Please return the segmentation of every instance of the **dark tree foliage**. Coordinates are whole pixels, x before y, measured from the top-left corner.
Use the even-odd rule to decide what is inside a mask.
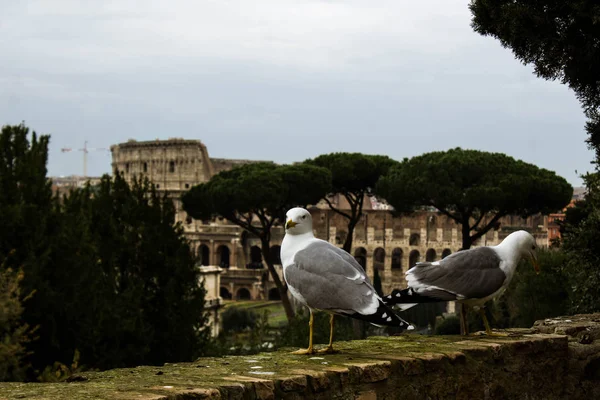
[[[456,148],[443,152],[433,152],[405,160],[397,166],[392,168],[378,183],[376,193],[387,200],[398,211],[410,211],[419,206],[432,206],[461,225],[463,249],[469,249],[473,243],[491,229],[496,227],[501,217],[508,215],[520,215],[524,217],[539,213],[547,214],[561,209],[569,203],[572,195],[572,187],[566,180],[552,172],[518,160],[500,153],[492,153]]]
[[[43,135],[39,137],[34,131],[29,140],[29,130],[25,124],[13,126],[3,126],[0,135],[0,219],[2,227],[0,231],[0,255],[6,256],[14,250],[12,256],[7,259],[6,268],[12,268],[17,269],[24,265],[26,272],[40,261],[47,249],[49,233],[53,230],[50,222],[53,206],[51,184],[46,178],[46,170],[49,136]]]
[[[21,271],[14,271],[9,268],[5,268],[6,260],[0,260],[0,381],[19,381],[25,379],[29,365],[25,361],[27,354],[26,346],[31,340],[34,333],[27,324],[22,321],[23,303],[27,298],[22,295],[20,285],[23,275]]]
[[[110,284],[109,289],[123,314],[123,319],[131,317],[131,325],[118,327],[112,336],[115,348],[121,348],[123,363],[131,365],[145,363],[158,364],[173,360],[189,360],[198,355],[208,338],[208,332],[204,327],[207,321],[203,311],[205,291],[199,282],[200,277],[193,254],[185,237],[180,223],[175,224],[175,209],[172,201],[166,197],[160,198],[148,180],[134,182],[131,187],[118,175],[114,180],[104,177],[92,199],[92,230],[99,253],[97,263]],[[149,352],[145,353],[131,347],[130,338],[135,338]],[[107,328],[114,330],[114,318],[119,316],[112,315],[107,322]],[[130,349],[131,354],[127,354],[123,349]],[[106,339],[101,340],[106,346]]]
[[[579,202],[572,208],[568,210],[562,229],[562,248],[568,256],[564,271],[569,278],[569,282],[571,286],[572,312],[583,313],[600,311],[600,177],[597,173],[587,175],[585,179],[588,192],[584,201]]]
[[[256,326],[259,319],[259,314],[251,309],[241,308],[233,306],[227,308],[221,315],[222,330],[223,334],[230,334],[230,332],[241,332],[247,330],[253,330]]]
[[[97,189],[89,187],[75,191],[61,201],[52,197],[50,182],[46,179],[47,136],[28,138],[28,129],[22,125],[3,128],[0,140],[0,219],[8,229],[0,230],[0,257],[10,267],[22,265],[23,274],[21,290],[23,294],[34,293],[25,303],[22,318],[29,326],[37,327],[36,340],[28,343],[29,359],[33,368],[28,375],[31,380],[47,366],[57,363],[70,364],[77,350],[81,354],[80,363],[89,368],[108,368],[189,360],[200,354],[208,337],[204,312],[204,290],[198,281],[200,275],[181,227],[174,224],[175,212],[172,201],[158,197],[148,182],[136,182],[130,187],[119,175],[113,180],[106,175]]]
[[[182,197],[183,209],[195,219],[210,219],[216,216],[220,216],[237,225],[256,237],[260,239],[263,258],[280,293],[283,305],[289,320],[293,319],[294,313],[287,295],[287,290],[274,267],[270,253],[271,229],[276,225],[285,223],[285,214],[291,207],[315,204],[330,190],[331,176],[326,169],[304,164],[288,165],[278,165],[271,163],[262,162],[244,165],[215,175],[208,182],[195,186]]]
[[[600,160],[600,66],[600,3],[595,0],[562,1],[558,0],[498,0],[472,0],[470,6],[473,17],[472,25],[476,32],[498,38],[503,46],[511,49],[517,58],[525,64],[532,64],[537,75],[545,79],[558,80],[567,85],[574,91],[581,102],[588,121],[585,128],[588,134],[587,144],[596,152],[596,168]],[[567,213],[567,220],[562,229],[563,237],[562,246],[569,256],[566,269],[573,289],[573,312],[600,311],[598,285],[600,281],[600,249],[597,245],[600,234],[600,222],[598,192],[598,172],[585,176],[589,193],[586,199]]]
[[[570,280],[570,273],[568,263],[569,255],[560,249],[554,248],[552,249],[538,249],[538,258],[542,271],[539,275],[535,273],[530,262],[526,260],[521,261],[509,286],[502,296],[486,304],[485,310],[491,325],[497,328],[531,328],[535,321],[569,314],[572,310],[573,292]],[[470,311],[467,316],[470,332],[484,331],[483,321],[477,312]]]
[[[30,133],[28,128],[23,124],[13,126],[3,126],[0,135],[0,227],[0,256],[3,280],[7,286],[1,288],[7,296],[9,291],[18,296],[31,294],[38,288],[31,284],[37,271],[48,267],[49,238],[53,231],[53,206],[51,186],[46,177],[46,168],[49,137],[44,135],[39,137],[35,132]],[[30,363],[24,356],[29,353],[32,343],[26,343],[18,338],[16,342],[5,336],[0,339],[8,346],[0,357],[5,357],[3,364],[12,366],[4,371],[2,379],[23,379]],[[11,317],[18,314],[19,321],[36,329],[36,322],[31,316],[31,310],[36,304],[36,297],[27,300],[27,309],[23,309],[24,303],[14,303],[3,312],[5,321],[0,321],[7,324],[0,330],[7,332],[12,329],[8,325]],[[14,277],[10,270],[20,271],[19,283],[21,288],[10,288],[10,283]],[[26,348],[20,348],[24,344]]]
[[[456,316],[452,314],[442,318],[440,318],[439,322],[435,325],[435,329],[434,331],[436,335],[459,335],[461,329],[460,324],[460,319]]]
[[[596,110],[590,110],[585,113],[589,119],[586,123],[585,129],[588,134],[586,141],[590,149],[594,150],[596,159],[594,163],[598,165],[600,162],[600,111]]]
[[[41,366],[57,361],[65,363],[71,360],[76,348],[81,354],[81,364],[101,369],[188,360],[200,354],[204,344],[208,339],[208,332],[204,329],[207,319],[203,312],[205,290],[199,284],[199,275],[194,258],[179,224],[175,225],[175,211],[171,201],[158,196],[149,182],[135,181],[131,187],[118,174],[114,180],[105,175],[98,187],[76,191],[64,199],[64,204],[56,209],[56,233],[51,237],[48,255],[48,266],[31,276],[31,287],[37,291],[32,301],[36,305],[27,308],[31,322],[40,326],[39,339],[33,348],[36,365]]]
[[[490,306],[490,311],[496,327],[531,327],[535,321],[547,318],[551,318],[568,314],[571,309],[571,289],[565,269],[568,259],[567,255],[559,249],[542,250],[538,250],[538,258],[542,271],[538,276],[529,261],[522,260],[516,271],[512,281],[505,293]],[[480,329],[484,329],[481,324]]]
[[[303,308],[298,313],[286,326],[282,328],[276,337],[275,344],[275,348],[288,347],[301,347],[306,346],[307,338],[309,334],[309,314],[307,310]],[[330,328],[330,314],[323,312],[314,312],[313,338],[315,345],[326,344],[329,342]],[[353,324],[354,319],[335,316],[335,322],[334,341],[354,340],[355,336]],[[365,333],[368,327],[366,324],[364,327]]]
[[[594,0],[576,0],[572,1],[552,0],[473,0],[469,7],[473,15],[472,24],[475,31],[483,35],[489,35],[498,39],[503,46],[512,50],[516,58],[526,64],[533,64],[536,74],[545,79],[554,80],[559,79],[563,83],[569,85],[578,95],[586,107],[600,107],[600,79],[597,74],[600,69],[600,30],[598,23],[600,16],[600,4]]]
[[[337,152],[318,156],[314,159],[305,160],[305,163],[326,168],[331,172],[332,180],[331,190],[324,199],[332,210],[348,220],[348,232],[343,247],[347,252],[351,252],[354,230],[362,215],[364,197],[372,195],[375,185],[381,176],[385,175],[391,167],[398,162],[386,156],[378,155],[367,155],[359,153],[349,153]],[[341,209],[332,204],[330,197],[336,194],[340,194],[345,198],[350,207],[349,211]]]
[[[586,129],[589,135],[588,142],[596,151],[597,159],[600,154],[600,120],[599,116],[600,104],[600,34],[600,4],[595,0],[472,0],[469,6],[473,16],[472,25],[477,33],[491,36],[499,40],[503,46],[512,50],[516,58],[525,64],[531,64],[539,77],[550,80],[559,80],[570,87],[577,95],[589,120]]]

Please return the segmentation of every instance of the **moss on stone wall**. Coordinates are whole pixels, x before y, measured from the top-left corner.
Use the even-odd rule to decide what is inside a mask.
[[[597,394],[597,374],[593,368],[600,358],[600,349],[590,342],[586,352],[573,353],[572,345],[585,346],[577,338],[551,333],[539,334],[532,330],[511,330],[509,337],[474,337],[405,335],[390,337],[372,337],[367,340],[337,343],[339,353],[331,355],[297,356],[289,354],[290,349],[250,356],[202,358],[192,363],[168,364],[158,367],[142,366],[136,368],[87,373],[71,377],[71,382],[46,384],[0,383],[0,399],[200,399],[204,398],[219,399],[354,399],[421,399],[425,398],[450,399],[486,398],[491,399],[545,399],[584,398]],[[560,325],[552,323],[554,330]],[[535,329],[544,330],[542,324]],[[577,328],[578,333],[586,328]]]

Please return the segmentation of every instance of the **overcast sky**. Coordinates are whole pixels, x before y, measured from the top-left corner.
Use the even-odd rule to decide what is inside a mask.
[[[138,140],[179,137],[204,141],[211,157],[273,160],[286,164],[334,151],[385,154],[397,159],[457,147],[501,152],[559,173],[574,185],[581,185],[578,175],[591,169],[592,152],[585,147],[584,117],[574,94],[564,86],[537,78],[494,39],[472,32],[467,0],[390,1],[244,0],[156,1],[0,0],[0,125],[23,122],[39,133],[51,134],[49,175],[82,174],[82,152],[60,153],[63,147],[81,148],[87,139],[90,147],[104,148],[131,138]],[[110,152],[97,151],[89,154],[88,175],[110,172]]]

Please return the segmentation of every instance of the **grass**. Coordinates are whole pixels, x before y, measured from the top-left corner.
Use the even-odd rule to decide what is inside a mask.
[[[257,300],[226,300],[224,303],[225,308],[230,307],[252,310],[260,314],[265,310],[269,312],[268,319],[268,323],[270,327],[278,328],[287,325],[287,320],[286,315],[283,307],[281,301]]]

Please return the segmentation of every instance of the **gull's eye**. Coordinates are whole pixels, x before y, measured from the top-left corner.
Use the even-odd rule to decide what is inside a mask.
[[[532,247],[532,250],[535,250],[536,248],[536,247],[534,244]]]
[[[303,220],[306,219],[306,215],[303,215],[302,218]]]

